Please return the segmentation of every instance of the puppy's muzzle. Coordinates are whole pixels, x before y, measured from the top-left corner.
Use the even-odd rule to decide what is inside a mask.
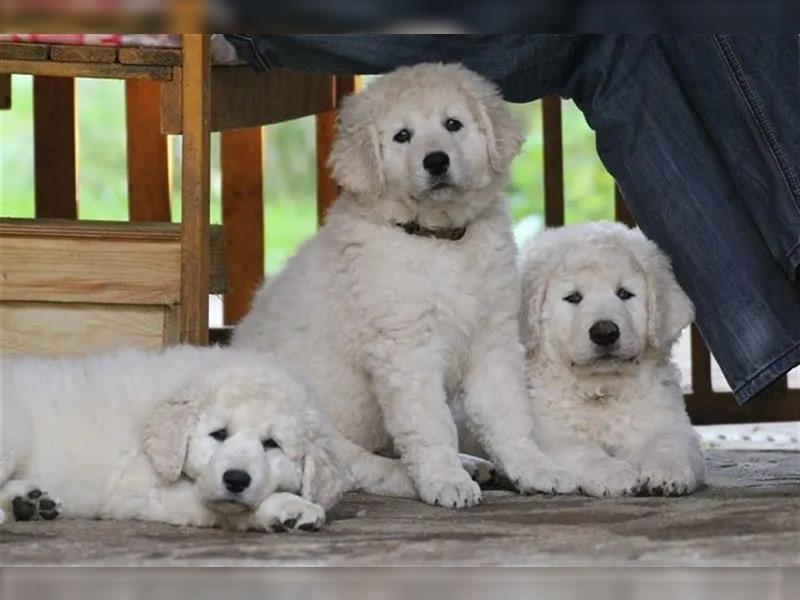
[[[617,342],[620,336],[620,331],[618,325],[612,321],[605,320],[595,322],[589,329],[589,336],[592,342],[598,346],[607,347]]]

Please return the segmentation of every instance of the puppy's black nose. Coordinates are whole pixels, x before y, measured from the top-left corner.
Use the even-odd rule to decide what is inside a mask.
[[[591,341],[600,346],[608,346],[617,341],[620,335],[619,327],[612,321],[605,320],[594,323],[589,330],[589,334]]]
[[[450,162],[449,157],[445,152],[437,151],[426,155],[423,160],[423,165],[426,171],[433,175],[439,176],[447,172]]]
[[[239,493],[246,489],[251,484],[251,477],[247,472],[240,470],[228,470],[223,473],[222,478],[226,488],[233,493]]]

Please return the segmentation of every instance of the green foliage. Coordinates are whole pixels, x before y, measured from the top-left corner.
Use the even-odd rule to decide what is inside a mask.
[[[265,224],[266,268],[268,273],[275,273],[316,228],[315,186],[316,178],[314,119],[306,118],[268,127],[265,136]],[[79,157],[78,191],[80,219],[123,220],[128,219],[125,143],[124,86],[120,81],[79,79],[77,87]],[[32,114],[32,77],[14,75],[12,86],[12,111],[0,111],[0,216],[32,217],[34,212]],[[594,146],[594,135],[573,103],[563,103],[563,117],[565,166],[566,220],[570,222],[612,218],[613,214],[613,182],[598,159]],[[516,223],[529,216],[543,214],[543,152],[540,105],[536,103],[512,106],[528,132],[522,153],[513,166],[508,188],[510,207]],[[213,222],[220,222],[219,136],[215,133],[212,137],[211,217]],[[173,220],[180,220],[180,139],[173,137],[170,141],[172,156],[172,192]]]

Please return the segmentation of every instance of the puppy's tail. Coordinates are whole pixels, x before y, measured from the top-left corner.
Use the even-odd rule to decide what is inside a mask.
[[[391,459],[374,454],[351,442],[337,432],[337,445],[341,448],[341,453],[350,474],[351,490],[361,490],[371,494],[407,498],[419,498],[418,493],[406,468],[399,460]]]

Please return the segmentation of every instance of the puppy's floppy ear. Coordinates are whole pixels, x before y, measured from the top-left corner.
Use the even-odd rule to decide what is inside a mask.
[[[379,195],[383,192],[384,181],[379,139],[374,117],[370,105],[370,98],[367,91],[359,94],[354,94],[345,98],[337,120],[337,134],[331,152],[328,163],[334,178],[342,188],[356,195]]]
[[[303,462],[302,488],[301,493],[302,497],[321,506],[327,510],[335,504],[346,490],[347,473],[336,450],[334,442],[335,436],[330,424],[325,421],[322,415],[316,413],[310,417],[313,421],[311,438],[308,442]]]
[[[668,258],[654,243],[646,238],[639,230],[635,229],[628,232],[635,255],[641,266],[647,283],[648,290],[647,307],[648,311],[647,340],[651,347],[660,350],[669,350],[681,331],[694,320],[694,305],[677,282]]]
[[[197,421],[199,391],[190,385],[180,390],[173,396],[156,407],[145,424],[142,434],[142,444],[145,452],[159,476],[169,482],[175,482],[179,478],[185,461],[190,433]]]
[[[515,156],[520,152],[524,138],[524,133],[520,124],[513,116],[509,110],[499,91],[493,84],[474,73],[468,72],[466,92],[471,101],[472,106],[480,128],[486,139],[490,166],[494,172],[500,173],[505,171]]]
[[[526,352],[534,352],[541,340],[542,318],[542,310],[547,291],[548,283],[554,268],[561,255],[556,249],[555,237],[561,229],[546,230],[529,242],[522,249],[518,265],[521,279],[521,301],[519,317],[520,333],[521,340]]]

